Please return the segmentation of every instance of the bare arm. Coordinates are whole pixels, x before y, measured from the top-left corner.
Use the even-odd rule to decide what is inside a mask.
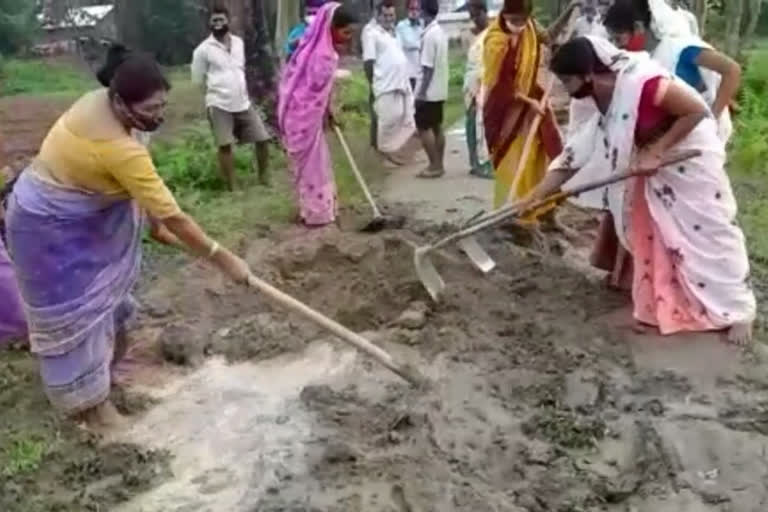
[[[521,205],[524,207],[532,203],[543,199],[559,191],[563,184],[575,175],[579,169],[559,168],[549,171],[541,182],[521,201]]]
[[[227,249],[222,247],[209,238],[194,220],[185,213],[181,213],[158,221],[166,228],[183,244],[188,251],[197,256],[208,260],[227,275],[236,281],[241,282],[246,280],[249,270],[246,263]]]
[[[434,69],[426,66],[422,66],[422,81],[421,86],[418,93],[416,97],[422,100],[426,98],[426,94],[433,77]]]
[[[726,55],[717,51],[708,49],[703,49],[696,60],[697,65],[715,72],[721,75],[722,79],[714,102],[711,108],[716,118],[720,117],[722,113],[735,98],[741,83],[741,77],[742,71],[740,65],[735,61]]]
[[[371,89],[371,95],[372,93],[372,87],[373,81],[375,60],[366,60],[364,63],[364,70],[366,78]]]

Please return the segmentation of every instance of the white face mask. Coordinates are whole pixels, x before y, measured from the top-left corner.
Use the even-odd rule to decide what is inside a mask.
[[[308,15],[306,16],[305,17],[305,21],[308,25],[312,23],[316,16],[317,15]]]
[[[523,31],[525,27],[512,24],[506,21],[505,20],[505,25],[512,35],[519,35]]]

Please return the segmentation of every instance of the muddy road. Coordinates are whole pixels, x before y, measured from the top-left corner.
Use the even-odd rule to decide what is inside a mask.
[[[480,238],[499,265],[489,277],[480,275],[452,248],[434,256],[448,287],[443,302],[432,305],[416,277],[412,261],[414,244],[423,243],[487,204],[491,184],[467,177],[460,130],[449,137],[450,165],[445,179],[427,183],[414,180],[415,168],[390,173],[382,193],[385,203],[410,215],[409,230],[370,236],[333,230],[307,231],[283,226],[253,230],[238,248],[258,275],[380,344],[397,358],[416,366],[433,383],[428,390],[417,390],[312,325],[269,304],[262,296],[230,284],[203,264],[172,265],[150,262],[140,291],[141,313],[132,336],[134,345],[118,373],[120,408],[129,415],[126,426],[100,440],[85,435],[76,453],[62,453],[50,460],[49,478],[57,492],[39,498],[35,510],[115,510],[119,512],[274,512],[278,511],[365,512],[756,512],[768,509],[768,374],[760,348],[746,354],[724,345],[717,334],[663,338],[636,335],[628,326],[629,297],[604,289],[599,276],[586,271],[585,257],[595,216],[572,210],[568,222],[584,232],[583,239],[571,243],[550,234],[549,255],[532,252],[529,236],[517,230],[500,230]],[[42,484],[0,477],[0,483],[17,493],[10,504],[24,511],[24,499]],[[13,404],[20,432],[25,407],[45,407],[43,397],[14,402],[0,390],[1,399]],[[79,496],[61,495],[76,487]]]
[[[414,390],[381,368],[302,321],[272,308],[258,296],[229,286],[201,268],[190,268],[183,282],[157,282],[144,299],[154,321],[158,347],[156,365],[181,364],[187,368],[179,374],[133,388],[154,395],[159,402],[117,438],[171,452],[173,477],[119,509],[127,511],[470,511],[759,511],[766,507],[768,468],[764,456],[768,430],[768,375],[754,357],[727,348],[715,335],[672,339],[640,338],[622,324],[628,298],[604,289],[555,257],[543,260],[511,246],[520,234],[499,232],[482,240],[500,264],[492,279],[479,277],[460,254],[449,251],[436,260],[450,287],[439,306],[430,305],[412,270],[412,231],[375,237],[329,232],[311,235],[288,229],[256,242],[249,252],[249,263],[273,282],[380,343],[399,358],[416,365],[434,384],[425,392]]]

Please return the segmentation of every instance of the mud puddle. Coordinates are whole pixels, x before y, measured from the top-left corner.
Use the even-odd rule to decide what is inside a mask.
[[[248,259],[260,275],[376,341],[399,358],[417,365],[435,384],[424,394],[411,389],[392,375],[296,317],[272,308],[266,301],[248,291],[229,286],[202,268],[190,268],[181,288],[167,288],[160,281],[145,297],[145,306],[155,315],[163,357],[188,366],[182,375],[149,392],[160,403],[134,424],[123,440],[171,451],[173,479],[120,508],[125,511],[473,511],[745,511],[762,510],[768,500],[765,438],[768,377],[763,369],[709,337],[700,341],[702,357],[694,360],[666,350],[670,340],[646,347],[613,321],[611,314],[627,304],[627,298],[603,290],[597,280],[587,278],[553,258],[546,260],[510,249],[510,234],[495,233],[482,241],[500,263],[491,280],[476,273],[457,252],[434,257],[449,286],[443,303],[431,307],[412,270],[412,233],[367,237],[329,232],[304,236],[290,230],[252,244]]]

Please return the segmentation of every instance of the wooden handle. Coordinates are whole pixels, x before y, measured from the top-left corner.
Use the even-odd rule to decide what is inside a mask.
[[[542,98],[538,103],[540,107],[530,125],[525,141],[522,152],[518,161],[516,170],[513,176],[513,181],[510,187],[508,197],[508,203],[514,199],[513,194],[518,184],[522,178],[523,171],[528,161],[534,141],[546,111],[549,97],[553,88],[555,79],[554,74],[550,74]]]
[[[378,218],[382,216],[368,187],[361,172],[358,167],[344,136],[338,124],[334,123],[333,126],[338,139],[344,151],[355,176],[363,192],[373,211],[374,217]]]
[[[625,173],[616,174],[604,179],[587,183],[569,190],[565,190],[555,193],[522,208],[512,205],[496,211],[486,218],[467,228],[456,232],[438,241],[431,246],[433,250],[444,246],[458,239],[465,238],[490,227],[494,226],[507,219],[516,216],[521,216],[529,212],[534,211],[551,204],[559,204],[568,199],[589,191],[604,187],[634,177],[646,176],[647,172],[635,171],[630,171]],[[664,158],[661,163],[661,167],[675,164],[702,155],[700,150],[687,150]]]
[[[406,369],[396,364],[390,354],[361,336],[329,318],[312,309],[308,306],[289,295],[281,291],[250,273],[247,279],[248,285],[262,293],[274,302],[285,308],[298,314],[337,336],[344,341],[365,353],[402,378],[412,384],[418,386],[423,384],[424,380],[419,376],[413,375],[412,370]]]

